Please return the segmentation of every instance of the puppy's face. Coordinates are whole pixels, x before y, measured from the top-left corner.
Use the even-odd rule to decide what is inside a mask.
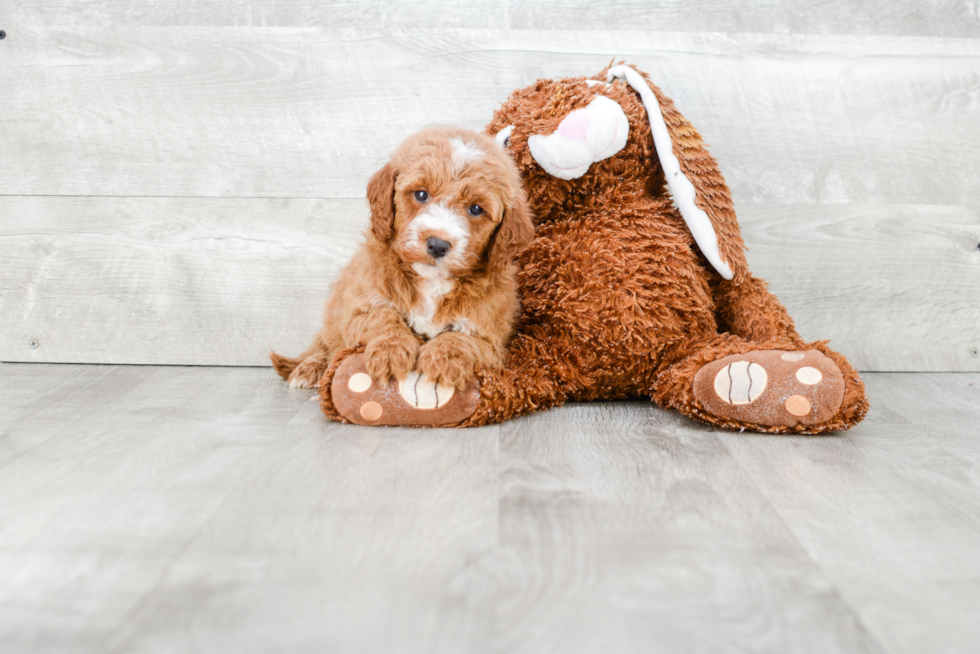
[[[462,276],[513,256],[530,242],[533,229],[517,169],[507,154],[489,137],[465,130],[451,129],[434,129],[420,132],[407,140],[386,167],[374,177],[368,191],[372,206],[372,232],[386,241],[402,261],[418,270],[417,265],[432,266],[449,275]]]

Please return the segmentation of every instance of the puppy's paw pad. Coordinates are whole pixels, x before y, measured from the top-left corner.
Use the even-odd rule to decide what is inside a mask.
[[[716,416],[754,425],[796,427],[818,425],[832,418],[842,404],[844,391],[843,376],[833,361],[817,350],[791,352],[775,350],[758,350],[725,357],[703,366],[694,377],[694,395],[706,411]]]
[[[354,354],[346,359],[337,369],[330,388],[333,403],[339,413],[350,422],[361,425],[410,426],[436,426],[459,422],[473,413],[479,400],[479,386],[475,380],[462,389],[456,389],[429,381],[424,374],[413,371],[400,380],[392,380],[387,383],[380,383],[367,373],[363,354]]]

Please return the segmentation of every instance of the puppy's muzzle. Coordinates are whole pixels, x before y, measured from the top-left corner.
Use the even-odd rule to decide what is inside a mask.
[[[445,256],[451,248],[451,243],[442,239],[435,237],[429,237],[426,241],[426,250],[429,255],[436,259],[439,259]]]

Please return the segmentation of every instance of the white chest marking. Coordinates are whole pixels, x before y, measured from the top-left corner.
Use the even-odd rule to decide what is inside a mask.
[[[416,333],[433,338],[446,329],[447,325],[435,322],[435,317],[443,297],[455,288],[455,281],[450,273],[441,267],[418,263],[411,266],[421,278],[418,288],[420,299],[420,304],[411,308],[408,317],[408,324]]]

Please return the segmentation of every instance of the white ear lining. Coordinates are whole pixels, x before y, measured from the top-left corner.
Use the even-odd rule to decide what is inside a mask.
[[[624,79],[640,96],[647,113],[657,153],[663,169],[670,191],[679,210],[701,251],[721,276],[730,281],[734,276],[730,267],[725,263],[720,254],[717,237],[710,220],[706,213],[695,204],[696,191],[692,183],[681,170],[679,162],[673,152],[671,139],[657,98],[640,74],[632,68],[625,66],[617,66],[609,69],[607,78],[610,82],[616,79]]]
[[[505,127],[498,132],[494,137],[497,144],[501,147],[505,149],[507,145],[507,141],[514,128],[514,124],[512,124]]]

